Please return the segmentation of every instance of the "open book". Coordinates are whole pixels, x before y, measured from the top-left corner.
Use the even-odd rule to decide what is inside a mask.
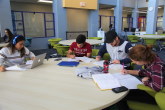
[[[106,90],[122,86],[128,87],[126,88],[131,89],[137,89],[137,85],[140,84],[142,84],[142,82],[137,79],[137,78],[133,76],[128,74],[126,75],[124,75],[120,73],[116,73],[114,74],[96,74],[92,75],[92,77],[94,81],[101,90]]]

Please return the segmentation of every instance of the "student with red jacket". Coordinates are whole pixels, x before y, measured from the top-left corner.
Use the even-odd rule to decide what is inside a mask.
[[[78,35],[78,37],[76,38],[76,42],[74,42],[72,43],[68,52],[67,57],[71,58],[80,57],[87,56],[85,57],[90,57],[92,52],[92,49],[90,44],[86,42],[86,37],[83,35],[82,34]]]

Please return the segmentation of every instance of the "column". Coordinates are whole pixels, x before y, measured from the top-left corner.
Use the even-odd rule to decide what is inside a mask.
[[[157,18],[158,6],[159,0],[150,0],[148,1],[148,5],[147,20],[146,33],[149,34],[155,34],[156,28]]]
[[[137,28],[138,26],[137,27],[139,14],[138,11],[138,2],[139,1],[135,0],[135,8],[134,8],[132,13],[133,23],[133,28]]]
[[[117,4],[116,2],[116,6],[114,10],[115,20],[115,29],[119,36],[121,35],[122,27],[122,14],[123,4],[123,0],[116,0]]]
[[[164,12],[163,12],[163,24],[162,24],[162,27],[164,32],[165,31],[165,3],[164,3]],[[165,1],[164,1],[165,2]]]
[[[88,23],[88,37],[97,37],[97,33],[99,26],[99,9],[97,10],[89,10]]]
[[[1,35],[0,36],[4,36],[4,29],[8,28],[9,29],[12,31],[13,31],[12,21],[11,12],[10,0],[0,0],[0,31]]]
[[[53,11],[55,19],[55,37],[58,38],[66,39],[67,24],[67,15],[66,8],[63,8],[62,5],[62,0],[53,0],[53,4],[52,8],[53,6]]]

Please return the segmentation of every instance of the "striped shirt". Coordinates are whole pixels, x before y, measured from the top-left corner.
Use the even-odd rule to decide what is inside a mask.
[[[163,89],[164,86],[165,88],[165,63],[163,61],[162,62],[160,58],[156,56],[156,57],[153,63],[149,65],[145,65],[145,69],[140,70],[139,72],[139,76],[145,77],[149,77],[149,80],[145,82],[144,81],[144,85],[151,87],[153,90],[158,91],[159,91]]]
[[[31,58],[36,56],[31,52],[25,47],[24,46],[25,50],[25,54],[22,58],[21,55],[20,51],[16,50],[15,51],[14,53],[11,53],[11,48],[9,47],[5,47],[1,49],[0,52],[0,65],[2,66],[9,67],[7,66],[12,66],[17,64],[21,64],[25,63],[25,59],[27,58]]]

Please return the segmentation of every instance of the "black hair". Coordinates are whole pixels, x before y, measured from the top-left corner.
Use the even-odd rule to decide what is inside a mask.
[[[16,49],[15,46],[18,42],[23,41],[25,41],[25,37],[21,35],[18,35],[14,37],[13,38],[7,46],[7,47],[11,48],[11,53],[14,53]],[[22,58],[25,54],[25,48],[24,47],[20,50],[21,56]]]
[[[118,37],[117,33],[114,31],[107,31],[109,32],[105,33],[105,41],[103,42],[107,43],[111,43],[116,39],[114,38]]]
[[[76,43],[81,44],[81,43],[85,43],[86,39],[86,36],[81,34],[79,35],[78,35],[76,39]]]
[[[8,36],[6,35],[8,38],[8,41],[5,42],[10,42],[13,38],[14,36],[10,30],[11,29],[5,29],[6,32],[7,30]],[[4,40],[7,39],[7,38],[4,38]]]

